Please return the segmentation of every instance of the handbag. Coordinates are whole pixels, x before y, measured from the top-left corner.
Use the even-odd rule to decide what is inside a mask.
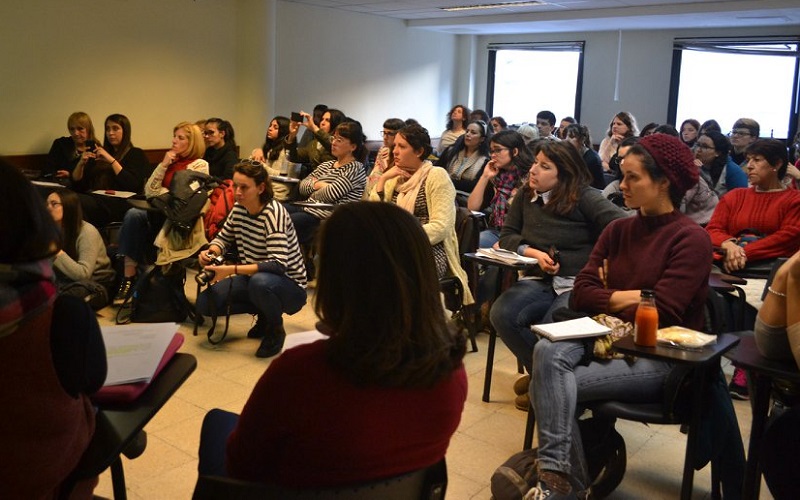
[[[99,282],[92,280],[80,280],[60,285],[58,291],[60,295],[74,296],[84,301],[94,310],[99,310],[105,307],[109,302],[109,296],[107,288]]]
[[[186,275],[185,268],[178,266],[156,266],[151,270],[139,278],[134,286],[134,290],[119,309],[116,320],[117,324],[126,324],[131,322],[146,323],[169,322],[179,323],[185,321],[188,316],[194,316],[191,306],[185,294],[184,287]]]

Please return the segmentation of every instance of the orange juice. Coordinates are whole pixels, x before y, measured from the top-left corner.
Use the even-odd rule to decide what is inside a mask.
[[[655,301],[654,292],[650,290],[642,290],[641,295],[641,300],[636,312],[634,330],[634,343],[641,346],[654,347],[657,342],[658,318],[658,312],[655,305]]]

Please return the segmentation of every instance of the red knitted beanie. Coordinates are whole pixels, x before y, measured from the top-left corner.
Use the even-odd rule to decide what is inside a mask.
[[[672,184],[677,188],[678,192],[682,195],[689,189],[696,185],[699,179],[699,170],[694,161],[694,156],[691,151],[679,138],[664,133],[655,133],[642,138],[638,143],[647,150]]]

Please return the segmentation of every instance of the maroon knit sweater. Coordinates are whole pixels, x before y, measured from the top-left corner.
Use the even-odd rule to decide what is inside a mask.
[[[765,237],[747,244],[744,248],[748,261],[755,261],[780,257],[790,257],[800,248],[800,191],[791,189],[781,191],[759,192],[754,187],[733,189],[721,198],[706,229],[714,246],[719,246],[725,241],[736,237],[742,230],[751,229],[764,233]]]
[[[586,265],[576,277],[571,299],[573,309],[591,314],[605,313],[612,314],[608,309],[608,301],[613,292],[623,290],[654,289],[660,327],[680,325],[699,330],[704,328],[704,307],[708,290],[708,281],[712,260],[712,248],[708,236],[700,226],[677,210],[669,214],[650,217],[641,215],[617,220],[608,225],[599,238]],[[604,288],[597,271],[604,259],[608,259],[608,289]],[[628,321],[633,321],[636,309],[636,304],[612,315]]]

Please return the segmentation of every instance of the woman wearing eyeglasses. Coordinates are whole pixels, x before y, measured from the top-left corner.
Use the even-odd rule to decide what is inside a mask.
[[[223,179],[231,179],[233,174],[233,166],[238,162],[238,156],[233,128],[229,121],[218,118],[209,118],[205,123],[203,133],[203,138],[205,143],[206,149],[203,159],[208,163],[210,175]]]
[[[374,166],[368,177],[364,194],[364,198],[367,199],[372,189],[375,185],[382,174],[394,166],[394,159],[393,152],[394,138],[398,131],[405,126],[405,122],[398,118],[389,118],[384,122],[381,134],[383,138],[383,145],[378,152]]]
[[[364,136],[360,123],[355,121],[345,121],[337,126],[331,140],[331,152],[335,159],[322,163],[309,174],[299,185],[300,196],[307,202],[334,205],[357,201],[363,196],[366,179],[363,164],[355,158],[363,158],[365,153]],[[305,245],[311,243],[321,221],[330,216],[333,211],[332,207],[288,206],[300,243]]]
[[[693,148],[695,159],[695,163],[700,169],[701,174],[712,189],[720,196],[735,188],[747,187],[748,183],[747,176],[744,171],[729,157],[730,143],[722,133],[712,130],[708,130],[698,137]]]
[[[471,193],[478,181],[486,164],[489,160],[489,134],[488,125],[482,121],[472,121],[467,126],[463,135],[456,140],[454,144],[446,149],[442,154],[436,165],[446,169],[457,191],[461,192],[466,197]]]
[[[290,121],[288,134],[285,140],[290,162],[306,164],[310,171],[322,164],[335,158],[331,148],[331,138],[338,125],[345,121],[346,117],[342,111],[331,108],[324,112],[318,126],[310,114],[300,111],[303,122]],[[306,126],[313,134],[313,139],[303,146],[298,146],[297,135],[300,125]]]

